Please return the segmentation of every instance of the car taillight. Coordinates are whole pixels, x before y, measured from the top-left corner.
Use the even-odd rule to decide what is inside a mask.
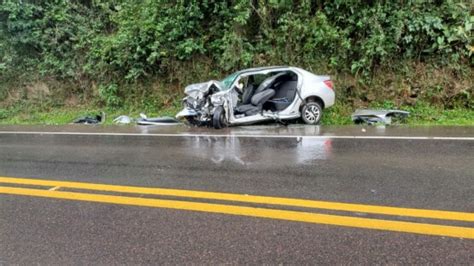
[[[334,86],[332,81],[330,80],[325,80],[324,82],[326,86],[333,90],[334,90]]]

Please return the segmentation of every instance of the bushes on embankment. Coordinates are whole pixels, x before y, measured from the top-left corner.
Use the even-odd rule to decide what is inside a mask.
[[[469,109],[474,107],[472,56],[472,29],[474,22],[469,1],[440,0],[436,1],[415,1],[273,0],[193,1],[147,0],[143,1],[123,0],[80,0],[30,1],[4,0],[0,8],[0,102],[8,106],[16,102],[38,98],[55,106],[89,104],[117,108],[125,105],[142,106],[146,108],[166,108],[177,103],[184,84],[215,78],[241,68],[268,65],[296,65],[318,73],[330,74],[335,79],[339,102],[353,107],[388,101],[396,105],[412,105],[421,102],[446,108],[460,107]]]

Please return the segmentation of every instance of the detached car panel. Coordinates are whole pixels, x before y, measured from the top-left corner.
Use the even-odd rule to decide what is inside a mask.
[[[213,80],[203,83],[189,85],[185,89],[186,96],[183,100],[184,109],[178,113],[177,118],[187,120],[190,124],[203,126],[211,125],[218,129],[227,126],[256,123],[271,120],[281,121],[301,118],[306,124],[318,124],[321,118],[324,109],[334,105],[335,95],[332,82],[329,76],[319,76],[297,67],[263,67],[242,70],[232,74],[220,81]]]

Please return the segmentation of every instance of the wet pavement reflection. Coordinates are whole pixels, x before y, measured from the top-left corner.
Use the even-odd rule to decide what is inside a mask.
[[[317,160],[325,160],[330,158],[332,150],[332,139],[313,139],[302,137],[274,139],[262,138],[215,137],[186,137],[184,142],[186,147],[190,149],[188,154],[192,154],[202,160],[209,160],[215,164],[220,164],[224,162],[232,162],[244,165],[252,165],[261,162],[272,162],[277,152],[279,157],[284,157],[285,162],[299,164],[310,164]]]
[[[291,124],[287,126],[278,124],[270,124],[266,125],[257,125],[233,127],[219,130],[203,127],[191,127],[183,125],[157,126],[113,126],[91,125],[40,126],[0,126],[0,132],[64,132],[87,133],[144,134],[186,135],[213,135],[220,136],[224,135],[235,136],[243,135],[266,136],[290,135],[301,136],[426,136],[449,137],[474,137],[474,127],[470,126],[420,126],[416,127],[396,125],[388,126],[374,126],[360,125],[338,126],[312,126],[300,124]]]

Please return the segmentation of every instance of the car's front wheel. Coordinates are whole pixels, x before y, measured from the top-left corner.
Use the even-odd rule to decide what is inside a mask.
[[[219,129],[223,128],[227,126],[227,122],[226,120],[224,108],[222,106],[218,106],[214,112],[212,122],[213,126],[215,129]]]
[[[301,114],[302,119],[306,124],[315,125],[319,123],[321,119],[323,111],[321,106],[319,103],[315,102],[308,102],[303,106]]]

